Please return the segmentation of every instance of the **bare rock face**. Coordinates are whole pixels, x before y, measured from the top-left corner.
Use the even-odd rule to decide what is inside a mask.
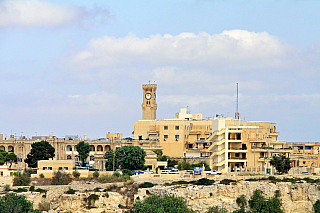
[[[217,184],[209,186],[186,185],[164,186],[158,185],[151,188],[145,188],[139,189],[137,194],[134,196],[134,200],[142,200],[146,197],[152,194],[166,194],[179,196],[185,198],[189,207],[196,211],[203,212],[207,211],[212,205],[222,206],[230,210],[238,209],[235,199],[244,193],[248,201],[256,189],[260,190],[264,193],[265,197],[270,197],[274,195],[276,190],[282,201],[282,206],[285,213],[309,213],[313,212],[313,205],[320,197],[320,185],[309,183],[295,183],[281,182],[273,183],[269,181],[250,182],[248,181],[240,181],[231,185]],[[118,207],[130,205],[132,197],[125,193],[125,186],[117,192],[102,190],[107,188],[112,184],[79,183],[68,186],[45,186],[40,188],[47,190],[46,194],[37,192],[25,192],[21,193],[34,203],[34,207],[37,208],[46,203],[49,205],[49,212],[54,213],[70,211],[78,213],[103,212],[124,212],[124,210]],[[99,196],[97,200],[93,201],[94,208],[88,209],[88,198],[91,194],[95,194]],[[75,194],[66,194],[70,187],[76,191]],[[120,188],[124,184],[118,184]],[[100,190],[96,190],[99,186]]]
[[[134,196],[136,200],[139,196],[140,200],[151,194],[167,194],[179,196],[185,198],[189,207],[197,211],[204,212],[213,205],[222,206],[230,210],[239,209],[235,201],[238,196],[245,194],[248,201],[256,189],[260,190],[264,193],[265,197],[272,197],[277,190],[280,194],[280,198],[282,201],[284,213],[302,213],[313,212],[313,203],[320,198],[320,186],[316,184],[304,183],[290,183],[282,182],[273,184],[268,181],[255,182],[241,181],[231,185],[216,184],[209,186],[195,186],[197,185],[183,186],[179,185],[173,186],[157,186],[150,188],[139,189],[138,194]]]

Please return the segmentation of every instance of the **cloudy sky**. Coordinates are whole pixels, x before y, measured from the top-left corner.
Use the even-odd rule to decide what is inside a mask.
[[[236,83],[239,82],[241,119],[253,121],[258,120],[275,122],[281,135],[279,139],[289,141],[319,141],[320,95],[320,2],[315,0],[275,0],[265,1],[242,0],[174,0],[170,1],[130,0],[99,1],[95,0],[0,0],[0,95],[0,133],[7,135],[13,134],[29,136],[36,135],[86,135],[92,139],[104,137],[107,132],[122,133],[126,136],[131,136],[134,122],[142,118],[142,85],[149,81],[158,83],[157,99],[158,105],[157,117],[160,119],[171,118],[182,108],[188,106],[190,112],[201,112],[204,118],[222,114],[226,116],[234,116],[236,105]]]

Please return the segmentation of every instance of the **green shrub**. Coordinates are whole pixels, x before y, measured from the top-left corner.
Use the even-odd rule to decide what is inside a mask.
[[[29,191],[35,191],[35,186],[30,186]]]
[[[99,172],[97,171],[96,170],[93,174],[94,179],[95,178],[98,178],[99,176]]]
[[[101,187],[100,189],[100,187],[97,187],[93,190],[96,192],[100,192]]]
[[[14,189],[13,191],[18,193],[22,192],[26,192],[29,190],[25,188],[17,188],[19,189]]]
[[[48,191],[40,188],[38,188],[34,191],[42,193],[46,193]]]
[[[236,183],[237,181],[229,179],[224,179],[220,181],[220,184],[229,185],[231,184],[229,183]]]
[[[69,174],[60,172],[60,171],[56,172],[55,172],[52,178],[52,185],[68,185],[72,180]]]
[[[211,206],[213,207],[209,207],[208,211],[205,213],[228,213],[229,212],[226,208],[222,207],[221,208],[217,206]]]
[[[70,187],[68,191],[66,191],[66,194],[75,194],[76,191],[78,191],[71,188]]]
[[[122,175],[118,172],[116,170],[113,174],[113,176],[120,177]]]
[[[149,188],[154,186],[154,184],[150,182],[145,182],[141,184],[137,187],[140,188]]]
[[[132,171],[128,169],[123,169],[122,171],[122,175],[125,176],[126,175],[131,176],[132,175]]]
[[[75,171],[74,170],[72,174],[74,178],[79,178],[80,177],[80,173],[76,170]]]
[[[13,185],[16,186],[28,186],[30,183],[30,179],[27,175],[23,174],[21,175],[15,176],[13,181]]]
[[[189,184],[189,182],[181,180],[179,181],[175,181],[171,183],[174,185],[178,185],[185,184]]]
[[[7,191],[10,191],[11,189],[10,190],[10,185],[6,184],[8,185],[5,185],[5,189],[3,190]]]
[[[216,181],[212,180],[206,178],[202,178],[198,180],[193,184],[198,185],[211,185]]]
[[[39,176],[40,178],[44,178],[45,177],[43,173],[42,172]]]
[[[99,195],[93,194],[91,194],[87,199],[88,202],[88,206],[92,207],[93,206],[95,201],[99,199]]]
[[[318,200],[313,204],[314,212],[315,213],[320,213],[320,200]]]

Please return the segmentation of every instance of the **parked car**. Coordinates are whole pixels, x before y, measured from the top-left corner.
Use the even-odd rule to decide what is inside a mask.
[[[133,170],[132,173],[132,175],[136,175],[143,174],[145,172],[138,170]]]
[[[171,174],[179,174],[179,170],[177,169],[173,169],[168,173]]]
[[[212,171],[206,171],[204,172],[208,175],[221,175],[222,173],[215,170],[210,170]]]
[[[187,170],[185,173],[185,175],[193,175],[193,171],[191,170]]]
[[[153,174],[153,171],[147,170],[146,171],[145,169],[144,174]]]
[[[161,174],[169,174],[169,170],[163,170],[162,169]]]

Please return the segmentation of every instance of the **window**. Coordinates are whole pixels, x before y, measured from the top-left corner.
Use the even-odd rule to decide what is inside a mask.
[[[48,170],[52,170],[52,167],[48,167]]]
[[[164,126],[164,130],[168,130],[168,126]]]
[[[307,163],[305,162],[307,161],[303,161],[303,164]]]
[[[62,170],[62,167],[59,167],[59,170]]]
[[[142,140],[142,136],[139,136],[139,140]]]
[[[168,135],[164,135],[164,140],[168,139]]]
[[[179,134],[175,135],[175,139],[178,140],[179,140],[179,135],[177,135]]]
[[[64,170],[68,170],[68,167],[64,167]]]
[[[239,157],[240,156],[239,153],[235,153],[235,157]]]
[[[47,170],[47,167],[43,167],[43,170]]]
[[[175,126],[175,130],[179,130],[179,126]]]

